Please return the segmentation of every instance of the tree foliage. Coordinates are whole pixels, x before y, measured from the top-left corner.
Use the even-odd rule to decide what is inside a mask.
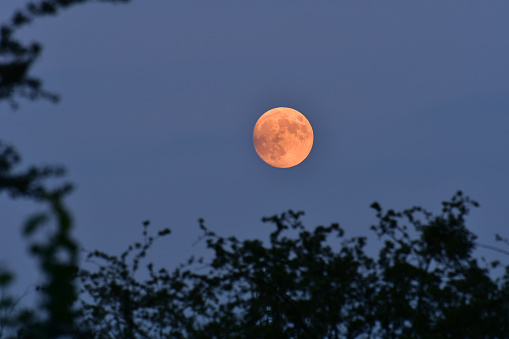
[[[72,185],[66,182],[58,184],[52,186],[48,185],[48,179],[61,179],[65,172],[62,166],[31,166],[27,169],[18,169],[22,158],[13,147],[0,143],[0,193],[5,192],[12,198],[22,198],[34,200],[46,207],[46,211],[35,214],[27,220],[23,228],[23,235],[29,243],[29,253],[37,260],[40,270],[44,275],[43,282],[38,286],[40,303],[38,309],[21,309],[17,306],[19,299],[12,296],[8,293],[8,289],[13,282],[14,276],[6,267],[0,267],[0,339],[5,336],[12,337],[16,332],[16,337],[25,338],[54,338],[74,331],[75,313],[73,308],[77,298],[77,292],[75,284],[75,276],[78,266],[78,250],[77,243],[72,236],[72,219],[63,202],[63,198],[71,191]],[[54,223],[53,227],[47,224]]]
[[[9,287],[13,281],[13,274],[3,266],[0,270],[0,338],[5,334],[11,336],[16,332],[18,337],[27,338],[52,338],[67,333],[73,329],[75,320],[73,308],[77,297],[74,280],[78,265],[78,250],[77,243],[72,236],[72,220],[63,203],[63,198],[73,187],[68,183],[59,184],[55,187],[47,186],[47,180],[61,177],[64,173],[63,168],[54,166],[45,166],[41,167],[33,166],[25,170],[18,170],[20,155],[10,146],[5,146],[0,143],[0,192],[6,191],[13,199],[18,197],[32,199],[45,205],[49,210],[34,215],[28,219],[23,228],[23,236],[28,240],[30,253],[38,262],[40,270],[44,275],[44,279],[39,287],[40,303],[38,310],[20,309],[15,307],[20,298],[14,298],[7,293]],[[56,226],[50,229],[48,224],[51,220]],[[43,233],[45,240],[40,240]]]
[[[40,17],[56,15],[63,10],[76,5],[94,2],[126,3],[130,0],[44,0],[35,2],[33,1],[27,3],[24,8],[16,11],[12,16],[10,22],[0,25],[0,101],[8,101],[14,109],[18,106],[17,97],[26,98],[30,100],[46,99],[56,103],[59,99],[58,95],[43,88],[42,80],[29,74],[30,70],[42,53],[42,45],[38,42],[24,43],[15,38],[15,32]]]
[[[69,182],[62,183],[55,187],[51,188],[45,182],[49,179],[57,179],[62,178],[65,174],[65,169],[61,166],[31,166],[27,169],[23,170],[18,169],[21,161],[21,157],[14,147],[6,144],[0,141],[0,193],[5,192],[12,198],[26,198],[34,200],[40,200],[52,194],[64,195],[68,193],[72,190],[72,186]]]
[[[400,212],[382,210],[378,203],[372,204],[379,222],[371,227],[383,244],[377,258],[372,258],[365,253],[366,237],[346,238],[338,224],[315,227],[311,232],[301,224],[302,212],[289,212],[262,220],[276,226],[267,245],[257,239],[241,241],[234,237],[224,238],[210,231],[200,222],[206,244],[214,253],[213,259],[205,265],[203,259],[190,261],[171,272],[163,268],[156,270],[152,264],[147,264],[149,279],[135,280],[135,274],[140,267],[140,262],[155,239],[147,235],[147,223],[144,228],[145,243],[136,243],[119,257],[95,251],[88,254],[88,258],[102,261],[95,270],[82,269],[79,274],[83,287],[81,303],[82,323],[92,330],[93,338],[142,338],[146,337],[205,338],[362,338],[380,337],[389,338],[504,338],[509,336],[509,266],[504,277],[492,278],[491,265],[481,265],[473,255],[476,236],[465,226],[465,216],[476,203],[458,192],[451,200],[442,203],[442,211],[438,216],[417,206]],[[158,236],[168,234],[170,230],[163,230]],[[132,252],[134,256],[129,264],[128,257]],[[340,244],[332,245],[339,238]]]
[[[60,179],[66,174],[62,166],[31,166],[24,170],[19,169],[21,157],[14,147],[0,141],[0,194],[5,192],[12,198],[24,198],[34,200],[46,207],[47,211],[39,213],[28,219],[23,229],[23,235],[29,243],[29,253],[38,261],[43,280],[38,288],[40,297],[40,305],[35,309],[19,309],[18,304],[21,297],[14,297],[7,292],[14,280],[14,274],[7,268],[0,265],[0,337],[37,338],[55,338],[65,335],[81,336],[84,332],[74,331],[75,312],[73,308],[77,297],[75,282],[78,260],[77,242],[72,237],[72,219],[62,199],[73,189],[70,183],[59,180],[52,186],[47,181],[54,179]],[[23,43],[15,37],[16,31],[40,17],[57,14],[64,9],[82,3],[92,2],[92,0],[45,0],[28,2],[24,7],[13,14],[9,22],[0,25],[0,101],[7,101],[13,109],[18,107],[17,99],[21,97],[33,100],[44,98],[54,102],[58,101],[58,96],[44,89],[41,80],[30,75],[30,70],[43,50],[39,42]],[[120,3],[130,0],[99,0],[103,2]],[[40,241],[41,237],[46,237],[46,241]]]

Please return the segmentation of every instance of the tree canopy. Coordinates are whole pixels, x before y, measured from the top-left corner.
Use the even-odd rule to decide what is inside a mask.
[[[498,266],[497,262],[483,263],[473,256],[476,236],[466,227],[465,217],[476,202],[459,192],[449,201],[442,202],[442,212],[436,215],[417,206],[400,212],[382,210],[378,202],[372,205],[378,220],[371,228],[383,244],[377,257],[373,258],[365,253],[366,237],[346,238],[340,225],[318,226],[311,231],[301,223],[302,212],[289,211],[263,220],[274,225],[268,245],[257,239],[241,241],[234,237],[224,238],[207,229],[201,219],[204,241],[214,253],[212,261],[190,259],[188,263],[170,272],[165,268],[156,269],[151,263],[146,265],[150,277],[142,281],[135,279],[135,273],[142,267],[141,261],[156,238],[168,234],[170,230],[162,230],[154,237],[148,235],[148,222],[143,225],[144,242],[134,244],[118,257],[96,251],[88,254],[88,259],[100,260],[96,270],[82,269],[79,274],[82,290],[80,323],[91,330],[95,338],[117,337],[132,338],[155,337],[196,338],[366,338],[376,337],[397,338],[504,338],[509,336],[509,265],[503,277],[493,278],[491,269]],[[338,238],[340,244],[332,245]]]
[[[347,238],[343,229],[336,223],[310,229],[301,223],[302,212],[289,211],[262,220],[274,226],[267,244],[257,239],[240,240],[236,238],[219,236],[206,227],[203,220],[198,221],[204,235],[200,238],[213,253],[212,259],[194,258],[174,269],[158,268],[144,260],[154,242],[170,234],[170,229],[163,229],[152,235],[149,220],[142,224],[142,241],[134,243],[119,255],[95,251],[86,252],[85,264],[79,265],[77,259],[77,243],[70,235],[72,219],[57,199],[48,199],[52,208],[48,213],[34,216],[25,224],[24,231],[30,242],[32,255],[40,262],[40,268],[47,278],[39,290],[41,303],[36,310],[16,310],[11,299],[3,297],[0,310],[4,310],[0,325],[0,333],[17,334],[6,337],[31,338],[65,337],[88,338],[374,338],[505,338],[509,336],[509,265],[505,266],[505,274],[497,277],[492,270],[499,266],[498,262],[486,262],[474,256],[476,237],[466,226],[466,217],[471,208],[479,205],[459,191],[448,201],[443,201],[441,213],[435,214],[420,207],[414,207],[399,212],[382,209],[378,203],[372,203],[378,221],[370,227],[380,241],[378,256],[369,256],[365,249],[368,239],[364,237]],[[51,215],[58,227],[45,244],[29,240]],[[12,280],[4,271],[0,278],[0,288],[5,291]],[[67,260],[58,255],[59,251],[67,253]]]

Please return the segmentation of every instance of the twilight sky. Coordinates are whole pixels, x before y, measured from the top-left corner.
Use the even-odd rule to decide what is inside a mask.
[[[197,219],[203,216],[207,226],[221,235],[264,239],[273,229],[260,218],[292,209],[306,211],[304,221],[309,227],[339,222],[348,236],[367,235],[369,244],[376,245],[376,238],[369,228],[376,220],[369,206],[375,199],[385,208],[403,209],[417,204],[436,212],[459,188],[482,205],[473,211],[467,221],[482,243],[494,244],[494,233],[509,237],[508,210],[509,170],[509,1],[400,2],[282,1],[135,1],[127,5],[90,4],[73,8],[56,17],[40,19],[18,33],[25,39],[41,41],[45,49],[32,74],[44,79],[45,87],[60,94],[63,100],[57,105],[46,102],[21,102],[20,110],[13,112],[6,103],[1,105],[0,139],[16,146],[26,164],[64,164],[77,188],[67,201],[76,221],[76,236],[84,247],[119,253],[134,241],[141,240],[141,221],[151,219],[154,230],[170,226],[173,235],[157,244],[148,259],[171,268],[191,256],[204,254],[203,246],[192,244],[200,234]],[[309,119],[315,135],[313,150],[303,163],[290,169],[274,169],[258,158],[252,143],[252,130],[260,114],[279,105],[297,109]],[[28,215],[41,207],[21,201],[11,201],[1,196],[0,262],[14,268],[23,287],[30,283],[33,262],[27,258],[19,227]],[[0,17],[3,23],[20,1],[1,0]],[[491,252],[480,250],[481,255],[508,260]]]

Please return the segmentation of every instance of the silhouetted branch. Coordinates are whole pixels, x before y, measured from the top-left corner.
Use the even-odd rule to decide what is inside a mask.
[[[0,25],[0,101],[6,100],[14,110],[18,107],[17,97],[25,98],[31,100],[46,99],[52,102],[58,102],[59,98],[56,94],[48,91],[43,88],[42,80],[31,76],[30,73],[31,68],[41,55],[42,49],[41,44],[37,42],[25,43],[21,42],[14,37],[14,33],[24,26],[31,23],[36,19],[40,17],[55,15],[66,9],[78,4],[82,4],[95,1],[93,0],[44,0],[37,2],[30,2],[21,9],[14,12],[11,18],[10,22]],[[126,3],[130,0],[94,0],[99,2],[120,3]]]

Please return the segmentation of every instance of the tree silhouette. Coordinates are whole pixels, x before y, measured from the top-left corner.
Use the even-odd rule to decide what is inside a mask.
[[[443,202],[441,214],[435,215],[419,207],[397,212],[390,210],[384,212],[378,203],[372,204],[379,222],[371,228],[384,243],[377,258],[371,258],[364,251],[367,239],[363,237],[344,239],[344,233],[338,224],[316,227],[310,232],[299,221],[303,212],[289,212],[262,220],[275,225],[267,247],[258,239],[240,241],[234,237],[224,238],[208,230],[200,219],[203,237],[215,256],[205,265],[203,258],[195,262],[193,258],[170,273],[164,268],[156,270],[150,262],[146,267],[150,277],[143,281],[136,280],[135,275],[143,258],[155,239],[147,235],[148,222],[143,227],[144,243],[136,243],[118,257],[96,251],[88,254],[88,258],[101,261],[94,271],[82,269],[79,274],[83,288],[81,298],[82,324],[86,324],[95,338],[114,337],[133,338],[156,337],[199,338],[435,338],[505,338],[509,336],[509,265],[504,276],[493,279],[490,268],[497,266],[496,262],[481,266],[472,253],[475,248],[475,235],[465,226],[465,216],[476,203],[459,192],[449,201]],[[329,245],[338,237],[342,242],[335,246]],[[157,236],[167,235],[170,230],[162,230]],[[295,237],[287,236],[293,231],[299,232]]]
[[[17,338],[56,338],[63,334],[67,334],[74,330],[75,317],[73,307],[77,297],[74,280],[78,265],[78,249],[76,241],[71,237],[72,225],[72,220],[63,203],[62,199],[71,189],[71,185],[67,183],[62,184],[54,188],[48,188],[44,179],[60,177],[65,173],[61,167],[37,167],[33,166],[23,171],[16,171],[20,158],[17,152],[11,147],[0,144],[0,192],[5,191],[12,197],[20,197],[33,199],[48,207],[49,211],[35,214],[26,221],[23,230],[23,236],[28,240],[30,253],[38,262],[40,270],[44,276],[42,284],[38,287],[40,300],[40,304],[37,310],[21,309],[16,309],[16,300],[6,292],[13,281],[13,274],[5,268],[0,268],[0,338],[5,334],[11,337],[17,331]],[[39,241],[36,235],[41,233],[48,238],[44,241]],[[52,220],[56,226],[52,229],[48,229],[47,225]],[[41,231],[46,225],[46,233]]]
[[[4,100],[9,102],[14,109],[18,107],[17,97],[19,97],[35,100],[43,98],[53,102],[57,102],[59,98],[56,94],[44,89],[42,81],[38,78],[34,77],[29,74],[31,68],[41,54],[42,50],[42,46],[39,42],[24,43],[16,39],[14,35],[15,32],[40,17],[55,15],[66,9],[79,4],[83,4],[93,2],[93,0],[46,0],[37,2],[29,2],[24,8],[19,10],[14,13],[9,23],[4,24],[0,26],[0,101]],[[126,3],[130,0],[95,0],[100,2],[117,3]]]
[[[34,200],[47,207],[48,211],[31,216],[24,226],[23,235],[29,242],[30,254],[37,260],[44,279],[39,287],[40,303],[37,309],[20,309],[16,307],[19,300],[7,292],[14,279],[14,275],[6,267],[0,267],[0,337],[35,338],[54,338],[72,334],[75,338],[87,333],[75,331],[75,312],[73,308],[77,297],[75,282],[78,260],[77,242],[71,237],[72,219],[63,202],[63,197],[71,191],[72,185],[67,182],[61,183],[53,187],[49,186],[47,179],[60,178],[65,174],[64,168],[60,166],[31,166],[25,170],[19,170],[21,157],[14,147],[0,141],[0,194],[5,191],[11,198],[25,198]],[[85,0],[45,0],[26,4],[24,8],[15,12],[9,22],[0,26],[0,101],[6,101],[14,108],[18,108],[18,97],[34,100],[42,98],[57,102],[58,96],[44,89],[41,80],[30,75],[30,70],[42,51],[41,43],[35,42],[26,44],[16,39],[15,32],[39,17],[57,14],[66,8],[91,1]],[[36,235],[42,233],[41,228],[46,228],[46,241],[38,241]],[[102,2],[121,3],[129,0],[102,0]],[[49,229],[48,222],[53,222],[53,229]]]

